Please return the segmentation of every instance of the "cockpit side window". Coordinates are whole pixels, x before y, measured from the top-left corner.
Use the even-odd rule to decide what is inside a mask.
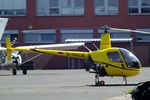
[[[141,66],[141,64],[137,57],[129,51],[125,49],[121,48],[120,49],[120,50],[125,61],[129,68],[140,68]]]
[[[120,56],[119,52],[109,52],[108,54],[107,52],[108,58],[109,56],[110,61],[115,62],[122,62],[122,60]]]

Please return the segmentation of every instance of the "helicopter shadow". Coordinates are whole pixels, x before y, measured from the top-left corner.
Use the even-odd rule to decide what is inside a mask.
[[[87,85],[85,86],[94,87],[109,87],[110,85],[110,87],[123,86],[137,86],[139,83],[135,84],[111,84],[99,85]]]

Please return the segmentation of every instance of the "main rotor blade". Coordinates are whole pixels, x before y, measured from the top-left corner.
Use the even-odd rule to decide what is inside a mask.
[[[114,30],[120,31],[133,32],[141,33],[146,34],[150,34],[150,32],[140,31],[136,30],[126,29],[114,28],[109,27],[109,29]]]

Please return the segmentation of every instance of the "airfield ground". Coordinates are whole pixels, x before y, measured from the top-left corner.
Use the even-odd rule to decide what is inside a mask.
[[[94,74],[88,74],[90,73],[83,71],[85,70],[34,70],[28,71],[28,75],[23,76],[20,70],[18,73],[18,75],[14,76],[11,75],[10,71],[0,71],[0,100],[106,100],[109,98],[126,94],[129,90],[133,89],[137,83],[141,82],[148,81],[150,80],[150,68],[143,68],[143,69],[139,76],[128,78],[128,86],[121,86],[123,85],[120,85],[124,83],[122,78],[120,77],[116,77],[112,78],[104,77],[100,79],[102,79],[106,82],[106,86],[94,86]],[[111,100],[115,100],[113,99],[108,99]]]

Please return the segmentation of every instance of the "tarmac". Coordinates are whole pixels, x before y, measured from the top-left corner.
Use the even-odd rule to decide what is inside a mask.
[[[108,77],[102,77],[101,80],[105,80],[106,84],[105,86],[95,86],[94,80],[94,74],[86,72],[86,71],[82,69],[78,70],[32,70],[28,71],[28,75],[22,75],[21,71],[18,72],[18,75],[14,76],[12,76],[10,71],[2,70],[0,70],[0,100],[131,100],[131,96],[127,93],[134,88],[137,84],[138,83],[150,80],[150,68],[143,68],[142,72],[137,76],[128,78],[128,86],[123,86],[124,82],[122,77],[112,77],[114,78]]]

